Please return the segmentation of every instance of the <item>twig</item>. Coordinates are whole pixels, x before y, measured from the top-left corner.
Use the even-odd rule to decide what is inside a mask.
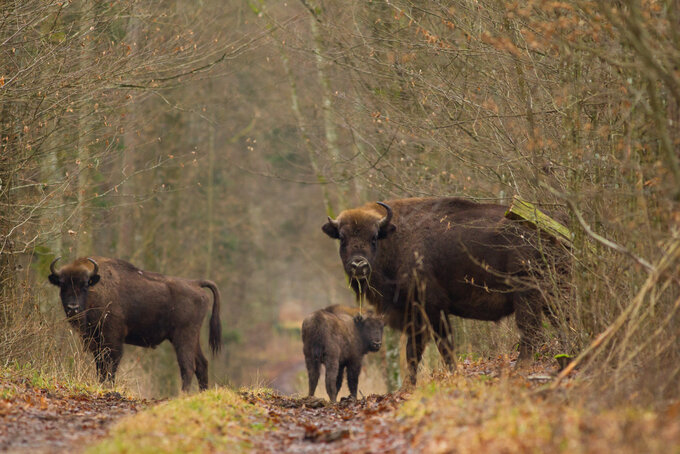
[[[624,325],[626,320],[630,314],[637,310],[644,300],[649,290],[655,285],[662,274],[668,267],[680,254],[680,240],[675,240],[669,248],[668,252],[663,256],[656,267],[650,266],[651,272],[644,284],[633,300],[619,316],[585,349],[564,369],[558,375],[548,389],[555,390],[564,378],[572,372],[583,360],[600,347],[615,333]]]
[[[555,195],[565,201],[574,214],[585,233],[599,243],[607,247],[627,256],[650,272],[654,271],[654,267],[646,260],[636,255],[628,249],[594,232],[590,226],[585,221],[581,213],[574,202],[566,195],[559,192],[553,188],[543,183],[542,185]]]

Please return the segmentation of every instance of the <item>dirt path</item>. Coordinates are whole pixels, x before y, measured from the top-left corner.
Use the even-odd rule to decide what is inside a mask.
[[[274,394],[266,396],[243,393],[242,397],[251,403],[267,408],[270,420],[276,425],[276,430],[267,432],[254,442],[254,452],[294,453],[298,454],[322,452],[326,453],[411,452],[410,434],[393,421],[393,412],[405,398],[405,394],[379,395],[372,395],[357,401],[343,400],[336,405],[329,405],[320,399],[314,398],[293,398]]]
[[[331,405],[326,399],[286,396],[273,391],[235,392],[226,389],[222,395],[217,388],[214,396],[204,393],[172,401],[159,411],[173,417],[179,411],[188,423],[175,428],[152,426],[157,416],[140,414],[148,419],[135,419],[129,433],[142,428],[141,433],[123,439],[134,447],[135,437],[149,438],[152,445],[168,438],[164,435],[157,439],[157,433],[170,433],[181,437],[219,440],[228,424],[243,425],[246,440],[255,453],[353,453],[393,452],[398,453],[420,452],[431,442],[428,429],[423,429],[417,420],[406,421],[400,409],[417,401],[425,405],[429,394],[412,394],[404,392],[382,395],[371,395],[356,401],[346,399]],[[70,389],[59,385],[42,386],[29,379],[3,376],[0,385],[0,451],[41,453],[78,452],[107,435],[114,421],[149,406],[154,402],[129,400],[114,392],[100,394]],[[497,397],[504,395],[504,391],[495,390],[499,374],[511,375],[518,388],[529,390],[550,377],[549,371],[537,364],[529,374],[521,376],[514,371],[507,357],[494,360],[462,361],[455,377],[442,377],[425,389],[436,391],[444,381],[458,380],[449,391],[443,391],[441,396],[449,398],[469,393],[462,402],[474,407],[452,415],[453,419],[476,415],[481,418],[484,412],[475,407],[482,400],[481,409],[508,404]],[[266,421],[242,406],[243,400],[264,410]],[[228,416],[232,421],[213,418],[216,411]],[[465,421],[462,427],[475,427],[476,421]],[[430,402],[427,408],[442,411]],[[483,386],[483,394],[476,390],[474,386]],[[456,402],[448,407],[457,408],[462,404]],[[223,447],[234,442],[224,439]],[[169,448],[179,446],[172,441]]]
[[[241,393],[241,397],[252,404],[265,408],[274,429],[260,434],[257,440],[252,440],[255,453],[350,453],[354,454],[391,452],[398,453],[422,452],[423,440],[427,441],[419,429],[404,422],[397,411],[401,404],[414,398],[410,393],[400,392],[395,394],[373,395],[357,401],[343,400],[335,405],[329,404],[327,400],[315,398],[296,398],[275,393],[265,394]],[[501,374],[512,375],[518,386],[524,389],[536,388],[551,378],[555,371],[550,365],[537,363],[522,373],[515,372],[511,358],[505,356],[490,360],[471,361],[465,359],[459,364],[457,376],[460,380],[481,378],[491,385]]]
[[[108,392],[102,395],[70,390],[57,386],[50,389],[34,387],[27,383],[5,383],[2,388],[2,395],[0,399],[0,452],[31,453],[79,452],[87,445],[108,434],[109,426],[120,417],[134,413],[146,406],[146,402],[126,399],[117,392]]]

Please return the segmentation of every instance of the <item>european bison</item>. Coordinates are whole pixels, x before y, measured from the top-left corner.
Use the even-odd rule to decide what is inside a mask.
[[[361,315],[357,309],[338,305],[334,305],[317,311],[311,314],[303,321],[302,328],[303,349],[308,373],[309,387],[309,396],[314,396],[320,373],[321,364],[325,365],[325,382],[328,395],[331,402],[335,402],[342,383],[344,369],[347,368],[347,381],[351,396],[356,400],[359,375],[361,370],[363,356],[369,352],[375,352],[379,350],[382,342],[383,324],[382,319],[371,314],[365,317]]]
[[[340,257],[357,298],[364,296],[387,318],[387,323],[394,328],[408,332],[407,355],[411,382],[415,384],[417,367],[430,334],[434,334],[439,352],[449,367],[455,366],[449,314],[474,319],[496,321],[515,312],[520,334],[520,360],[530,359],[542,312],[550,316],[551,322],[556,322],[534,278],[543,264],[551,258],[538,251],[549,249],[548,240],[505,216],[506,207],[493,204],[482,204],[459,198],[410,198],[368,204],[341,212],[335,220],[329,217],[322,229],[329,237],[340,240]]]
[[[199,339],[201,325],[210,303],[208,296],[201,288],[210,288],[214,298],[210,323],[209,343],[214,355],[220,349],[221,337],[221,325],[219,316],[220,294],[215,284],[207,280],[189,280],[141,270],[129,263],[119,259],[102,257],[82,257],[58,270],[53,269],[58,257],[50,265],[49,281],[60,288],[60,298],[69,322],[81,332],[86,348],[93,352],[100,381],[113,380],[123,352],[123,343],[145,347],[155,347],[166,339],[171,342],[175,350],[181,373],[183,392],[189,389],[192,377],[195,372],[201,391],[208,387],[208,363],[200,348]]]

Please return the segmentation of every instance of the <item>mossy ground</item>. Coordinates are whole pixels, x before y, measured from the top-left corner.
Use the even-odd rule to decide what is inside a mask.
[[[107,440],[89,448],[87,452],[94,453],[151,453],[248,452],[254,438],[264,431],[272,429],[264,410],[243,400],[236,391],[226,388],[217,388],[205,392],[181,397],[155,406],[145,411],[123,420],[115,426]]]

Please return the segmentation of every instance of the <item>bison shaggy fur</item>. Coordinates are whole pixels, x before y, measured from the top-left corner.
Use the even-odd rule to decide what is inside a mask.
[[[411,382],[415,384],[417,368],[430,335],[434,335],[439,352],[450,367],[455,367],[451,327],[449,315],[481,320],[495,321],[514,313],[520,334],[520,361],[531,358],[542,314],[547,314],[555,324],[555,318],[546,301],[546,293],[537,283],[543,270],[559,256],[554,242],[519,222],[508,219],[505,215],[507,207],[495,204],[479,203],[459,198],[408,198],[368,204],[361,207],[342,211],[336,219],[328,218],[322,229],[329,237],[340,240],[339,251],[343,267],[358,298],[365,296],[385,317],[389,326],[407,333],[407,355]]]
[[[54,266],[58,258],[53,261],[50,267],[49,281],[60,288],[60,297],[67,319],[80,332],[86,348],[93,353],[100,381],[113,380],[123,353],[123,344],[129,344],[144,347],[155,347],[165,340],[170,340],[175,350],[182,380],[182,390],[188,390],[195,373],[201,390],[208,387],[208,363],[201,349],[199,341],[202,322],[210,306],[210,299],[204,288],[209,289],[214,294],[210,322],[209,343],[214,354],[219,350],[221,341],[221,327],[219,315],[220,295],[218,288],[212,281],[185,279],[142,270],[123,260],[103,257],[82,257],[56,271]]]
[[[380,350],[384,323],[381,318],[370,314],[362,316],[358,309],[339,305],[333,305],[310,314],[303,322],[302,327],[303,350],[309,379],[309,397],[314,395],[320,374],[321,363],[325,366],[325,381],[327,393],[331,402],[335,402],[342,383],[344,370],[347,369],[347,381],[351,397],[356,399],[363,356],[369,352],[375,352]]]

